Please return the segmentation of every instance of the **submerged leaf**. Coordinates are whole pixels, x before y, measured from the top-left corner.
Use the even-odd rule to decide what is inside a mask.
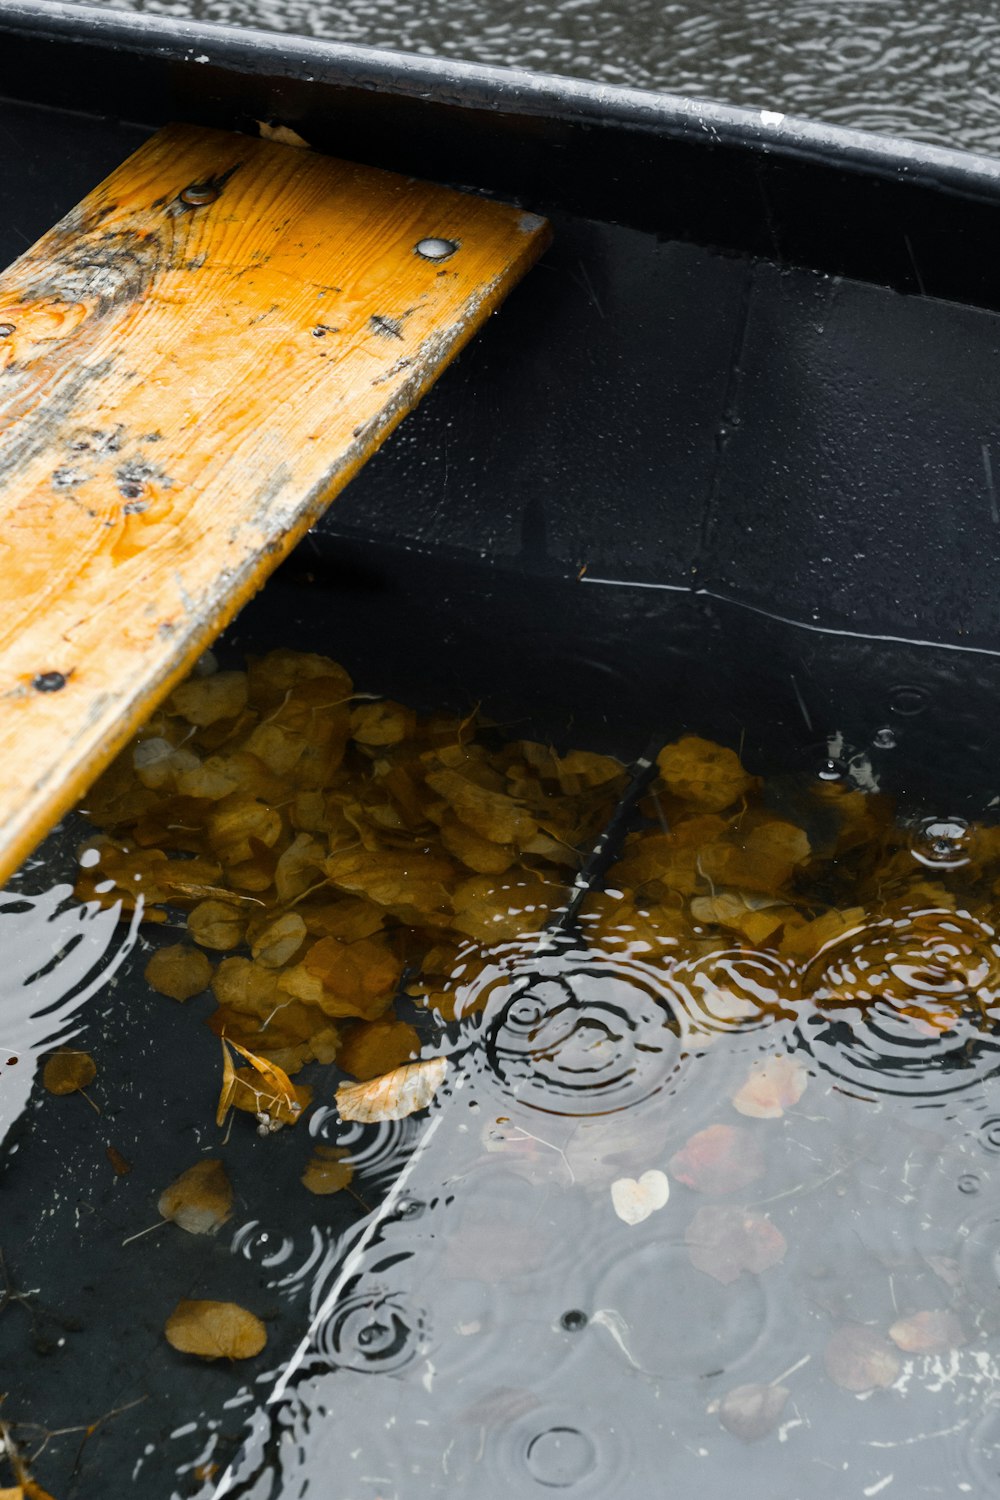
[[[162,1192],[158,1202],[158,1209],[162,1217],[172,1221],[191,1234],[215,1233],[232,1214],[233,1190],[222,1161],[207,1159],[198,1162],[184,1172]]]
[[[843,1389],[855,1393],[891,1386],[900,1372],[901,1362],[894,1348],[884,1337],[871,1328],[856,1324],[846,1324],[835,1330],[828,1341],[824,1354],[824,1363],[831,1380]]]
[[[642,1222],[654,1212],[666,1206],[669,1196],[669,1182],[667,1176],[661,1171],[653,1169],[644,1172],[638,1180],[626,1177],[615,1180],[611,1186],[612,1203],[617,1216],[629,1225],[635,1225]]]
[[[903,1352],[914,1354],[937,1354],[963,1346],[968,1340],[960,1321],[954,1312],[947,1309],[937,1309],[918,1312],[893,1324],[889,1331],[889,1337]]]
[[[745,1187],[763,1175],[765,1168],[762,1150],[758,1138],[744,1127],[717,1124],[698,1132],[673,1156],[668,1164],[673,1176],[691,1189],[711,1195],[720,1195]]]
[[[698,1210],[685,1234],[691,1261],[696,1268],[725,1285],[735,1281],[744,1270],[758,1274],[784,1259],[787,1247],[784,1237],[768,1218],[735,1207],[705,1206]]]
[[[785,1110],[798,1102],[805,1090],[808,1079],[808,1069],[802,1061],[783,1053],[753,1061],[744,1083],[733,1097],[732,1102],[735,1109],[744,1116],[756,1118],[780,1118]]]
[[[718,1411],[720,1423],[731,1433],[745,1442],[755,1441],[769,1434],[778,1424],[790,1394],[789,1389],[781,1385],[746,1384],[733,1389],[722,1398]]]
[[[196,1355],[207,1360],[222,1358],[235,1359],[252,1358],[262,1351],[267,1341],[267,1333],[263,1323],[253,1314],[235,1303],[206,1300],[181,1300],[168,1318],[164,1330],[168,1342],[178,1351]]]
[[[317,1195],[330,1195],[348,1187],[353,1178],[354,1172],[352,1164],[344,1159],[350,1155],[349,1148],[326,1147],[321,1145],[316,1148],[300,1179],[307,1190]]]
[[[669,791],[690,804],[710,812],[718,812],[730,806],[755,785],[755,779],[745,772],[735,751],[690,734],[661,750],[657,758],[658,767]]]
[[[175,944],[155,950],[144,970],[145,979],[155,991],[170,998],[183,1002],[206,990],[212,976],[212,966],[206,954],[184,944]]]
[[[93,1058],[86,1052],[69,1049],[60,1049],[49,1057],[44,1066],[42,1077],[43,1086],[53,1095],[68,1095],[83,1089],[91,1083],[96,1075],[97,1069]]]
[[[342,1121],[352,1120],[364,1123],[401,1119],[429,1106],[446,1075],[448,1062],[442,1056],[398,1068],[371,1081],[351,1085],[343,1084],[336,1090],[336,1102]]]

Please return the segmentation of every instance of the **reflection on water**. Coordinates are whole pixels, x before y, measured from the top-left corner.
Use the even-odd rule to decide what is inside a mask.
[[[118,930],[119,908],[103,910],[94,903],[81,904],[73,900],[71,885],[58,885],[40,895],[0,894],[0,1065],[0,1143],[31,1097],[39,1055],[70,1040],[84,1023],[86,1002],[114,984],[114,975],[135,945],[141,908],[134,913],[126,931]]]
[[[265,27],[319,37],[581,77],[612,84],[663,90],[762,107],[937,143],[995,152],[1000,146],[1000,96],[996,82],[1000,57],[1000,14],[992,4],[957,5],[953,0],[901,0],[892,6],[856,0],[677,0],[665,5],[644,0],[563,0],[555,5],[533,0],[508,0],[501,5],[455,0],[431,8],[414,0],[349,0],[334,6],[315,0],[116,0],[121,7],[155,14]]]
[[[20,1005],[31,1044],[52,1046],[88,994],[102,954],[130,965],[112,924],[145,891],[146,949],[99,1016],[88,1006],[103,1113],[33,1090],[4,1155],[0,1363],[12,1376],[4,1412],[22,1465],[58,1497],[139,1490],[144,1496],[409,1500],[468,1494],[487,1500],[546,1493],[637,1500],[661,1493],[817,1496],[995,1494],[1000,1477],[1000,1065],[1000,824],[892,804],[862,758],[831,772],[825,756],[801,776],[753,774],[732,749],[686,734],[660,750],[654,781],[607,758],[508,738],[481,716],[428,715],[356,694],[343,669],[323,658],[276,651],[242,672],[206,673],[180,689],[87,799],[96,833],[72,903],[67,887],[9,905],[11,982],[18,994],[46,972],[48,1003]],[[251,1109],[215,1126],[220,1031],[231,1027],[314,1091],[301,1121],[260,1136]],[[236,1302],[262,1320],[268,1344],[255,1358],[203,1360],[167,1348],[162,1327],[179,1300]],[[339,1117],[338,1080],[379,1081],[416,1048],[449,1064],[429,1110],[364,1124]],[[158,1219],[159,1194],[196,1161],[222,1162],[233,1209],[202,1234]],[[53,1432],[104,1432],[80,1460]],[[39,925],[56,934],[60,960],[39,962]],[[607,860],[586,857],[614,829]]]

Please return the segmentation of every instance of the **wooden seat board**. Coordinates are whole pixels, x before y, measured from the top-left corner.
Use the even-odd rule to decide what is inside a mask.
[[[539,254],[549,237],[546,222],[511,206],[264,140],[176,124],[160,131],[0,277],[0,876],[5,880],[141,723],[423,393]],[[415,246],[432,238],[457,247],[443,259],[426,258]]]

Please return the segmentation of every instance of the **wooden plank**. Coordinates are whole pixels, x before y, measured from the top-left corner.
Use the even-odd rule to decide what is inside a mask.
[[[0,277],[0,881],[8,876],[87,786],[422,394],[537,256],[549,237],[545,222],[516,208],[250,137],[177,125],[159,132]]]

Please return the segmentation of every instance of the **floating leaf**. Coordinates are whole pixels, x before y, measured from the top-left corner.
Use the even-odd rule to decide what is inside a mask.
[[[892,1385],[901,1370],[901,1362],[895,1349],[884,1337],[871,1328],[857,1324],[845,1324],[834,1331],[827,1343],[824,1353],[824,1363],[830,1379],[844,1390],[857,1393]]]
[[[97,1069],[93,1058],[86,1052],[69,1049],[60,1049],[48,1058],[43,1068],[42,1081],[47,1091],[55,1095],[68,1095],[83,1089],[91,1083],[96,1075]]]
[[[719,1403],[718,1413],[721,1424],[732,1434],[745,1442],[755,1441],[769,1434],[778,1425],[790,1394],[789,1389],[781,1385],[746,1384],[729,1391]]]
[[[283,1125],[297,1123],[311,1099],[311,1090],[295,1086],[281,1067],[252,1052],[233,1039],[223,1037],[223,1080],[217,1112],[217,1124],[221,1125],[231,1107],[266,1117],[269,1128],[273,1130]],[[228,1049],[230,1045],[251,1064],[249,1069],[235,1071]]]
[[[717,1124],[696,1133],[669,1161],[669,1170],[676,1180],[697,1191],[712,1195],[720,1195],[746,1187],[764,1174],[765,1167],[761,1145],[757,1137],[745,1127]]]
[[[295,145],[302,150],[310,150],[309,142],[288,124],[268,124],[266,120],[257,120],[256,125],[264,141],[276,141],[278,145]]]
[[[162,1217],[173,1222],[191,1234],[215,1233],[232,1214],[233,1190],[223,1163],[212,1158],[196,1162],[163,1191],[158,1202],[158,1210]]]
[[[353,1179],[354,1169],[350,1162],[345,1160],[350,1154],[348,1148],[317,1146],[300,1179],[307,1190],[317,1195],[330,1195],[347,1187]]]
[[[206,955],[197,949],[184,944],[176,944],[155,950],[144,970],[146,980],[155,991],[170,998],[183,1002],[200,993],[207,988],[212,976],[212,966]]]
[[[429,1106],[446,1075],[448,1062],[442,1056],[398,1068],[385,1075],[368,1082],[339,1086],[336,1092],[336,1104],[342,1120],[366,1123],[401,1119]]]
[[[165,1336],[172,1347],[183,1353],[193,1354],[207,1360],[222,1358],[235,1359],[252,1358],[262,1351],[268,1341],[265,1326],[254,1314],[234,1303],[208,1300],[180,1300],[165,1324]]]
[[[705,1206],[698,1210],[684,1235],[691,1261],[696,1268],[723,1284],[729,1284],[737,1279],[744,1270],[758,1274],[784,1259],[787,1247],[784,1236],[768,1218],[735,1207]]]
[[[654,1212],[664,1207],[669,1199],[669,1182],[666,1174],[654,1168],[643,1173],[638,1180],[626,1177],[615,1180],[611,1186],[612,1203],[617,1216],[629,1225],[636,1225],[642,1222]]]
[[[781,1053],[753,1061],[746,1079],[731,1101],[735,1109],[745,1116],[756,1118],[779,1118],[803,1096],[808,1080],[808,1069],[801,1060]]]
[[[918,1312],[893,1324],[889,1330],[889,1337],[903,1352],[914,1354],[936,1354],[960,1347],[967,1343],[967,1337],[960,1321],[954,1312],[947,1309],[937,1309]]]

